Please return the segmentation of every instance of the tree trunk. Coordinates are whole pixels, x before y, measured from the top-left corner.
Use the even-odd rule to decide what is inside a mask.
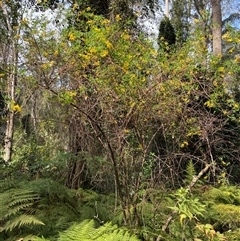
[[[169,0],[165,0],[165,15],[168,19],[169,17]]]
[[[11,161],[12,148],[12,144],[14,128],[14,113],[12,112],[10,112],[8,116],[7,124],[6,129],[4,144],[4,155],[3,160],[4,158],[5,163],[7,163]]]
[[[216,55],[221,55],[222,53],[222,21],[221,4],[221,0],[211,0],[212,10],[212,33],[213,37],[212,46],[213,54]]]
[[[7,5],[5,1],[2,1],[1,5],[0,5],[2,9],[6,24],[6,28],[8,32],[9,38],[9,46],[8,61],[7,66],[8,64],[7,90],[9,101],[8,107],[9,111],[7,119],[6,127],[6,131],[4,143],[4,154],[3,158],[6,163],[10,162],[11,160],[12,148],[13,143],[14,123],[14,112],[15,111],[11,110],[11,106],[14,105],[15,101],[15,88],[17,81],[17,65],[18,59],[17,40],[14,39],[14,31],[12,27],[11,21],[11,17],[8,12]],[[18,20],[16,16],[13,17],[16,17],[15,21],[16,20]]]

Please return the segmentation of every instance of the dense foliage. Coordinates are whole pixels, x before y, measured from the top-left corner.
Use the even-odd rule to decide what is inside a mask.
[[[212,55],[208,46],[212,37],[206,30],[205,19],[196,19],[186,26],[192,35],[183,35],[183,25],[177,29],[176,18],[171,25],[169,18],[163,18],[160,27],[158,51],[137,26],[138,13],[133,6],[152,7],[155,1],[101,1],[93,7],[92,1],[74,1],[66,5],[58,5],[53,1],[39,1],[41,8],[40,14],[34,7],[26,13],[23,6],[16,12],[18,1],[0,1],[1,36],[0,97],[1,150],[3,155],[0,165],[0,240],[7,240],[127,240],[193,240],[197,241],[240,240],[240,194],[239,185],[240,104],[239,91],[240,55],[240,32],[229,25],[223,35],[223,55]],[[59,21],[42,19],[42,14],[51,12]],[[121,9],[127,7],[127,11]]]

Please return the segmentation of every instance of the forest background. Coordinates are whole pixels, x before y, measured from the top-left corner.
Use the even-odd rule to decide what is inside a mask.
[[[240,59],[239,2],[227,0],[179,0],[161,3],[154,0],[111,0],[35,1],[1,0],[0,5],[0,88],[0,120],[1,152],[0,175],[0,240],[65,240],[100,240],[191,241],[240,240],[240,91],[239,87]],[[155,41],[145,32],[143,22],[159,17],[159,32]],[[46,19],[46,13],[52,15]]]

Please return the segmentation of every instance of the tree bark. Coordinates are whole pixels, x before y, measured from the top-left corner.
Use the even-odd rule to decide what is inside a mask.
[[[2,1],[0,7],[2,8],[3,14],[5,18],[6,24],[6,28],[9,34],[9,51],[8,56],[9,54],[8,62],[8,66],[7,89],[9,100],[8,108],[9,110],[6,126],[6,130],[4,144],[4,154],[3,158],[6,163],[10,162],[11,160],[12,148],[13,143],[14,123],[14,112],[15,111],[11,110],[11,105],[13,105],[15,101],[15,88],[17,80],[17,65],[18,59],[17,40],[14,39],[14,31],[11,24],[11,17],[8,12],[7,7],[6,1]]]
[[[221,4],[221,0],[211,0],[212,10],[212,36],[213,34],[212,46],[213,54],[216,55],[221,55],[222,53],[222,21]]]
[[[169,0],[165,0],[165,15],[168,19],[169,17]]]

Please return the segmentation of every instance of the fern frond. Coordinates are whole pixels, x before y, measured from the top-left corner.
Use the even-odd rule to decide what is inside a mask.
[[[58,241],[79,241],[87,240],[88,237],[89,239],[89,235],[91,235],[94,231],[94,221],[92,220],[90,221],[86,220],[78,224],[76,224],[71,227],[66,231],[62,233],[60,233],[60,237],[59,237]]]
[[[95,224],[93,220],[90,221],[86,220],[82,222],[83,223],[73,225],[71,228],[64,232],[60,234],[58,241],[92,241],[96,240],[101,241],[139,241],[136,236],[132,235],[126,230],[119,228],[115,225],[113,225],[110,223],[105,224],[105,225],[98,228],[95,228]]]
[[[7,218],[18,213],[20,211],[24,209],[26,210],[27,209],[33,205],[33,203],[28,203],[24,204],[25,203],[21,204],[15,207],[11,208],[9,208],[7,213],[2,217]]]
[[[26,210],[39,198],[37,194],[29,190],[17,189],[10,189],[0,194],[0,219],[4,219],[16,214],[20,211],[22,210]]]
[[[28,189],[33,191],[42,197],[47,197],[49,202],[54,202],[57,200],[64,200],[68,199],[68,195],[67,190],[64,186],[53,180],[49,179],[39,179],[26,183],[21,184],[24,186],[26,186],[27,184]]]
[[[240,207],[239,203],[240,189],[235,186],[223,186],[219,188],[213,188],[204,194],[205,199],[207,200],[209,205],[208,212],[206,213],[211,221],[213,221],[215,226],[224,227],[224,228],[228,227],[229,229],[233,230],[239,227],[240,223]]]
[[[217,203],[233,204],[240,205],[240,189],[235,186],[223,186],[219,188],[212,188],[207,192],[204,195],[208,200],[213,201]]]
[[[193,177],[196,176],[196,171],[194,167],[193,161],[191,160],[190,160],[187,165],[186,170],[186,174],[185,181],[188,186],[192,181]]]
[[[18,189],[13,189],[15,190],[11,190],[10,195],[12,194],[12,191],[14,191],[14,195],[12,197],[9,201],[10,201],[8,206],[10,207],[14,207],[16,205],[20,203],[26,203],[30,201],[31,202],[39,198],[39,196],[37,194],[30,190]]]
[[[17,217],[12,220],[10,220],[7,222],[6,223],[1,230],[2,231],[11,231],[15,228],[17,227],[19,228],[24,226],[35,225],[44,225],[44,223],[35,217],[31,215],[27,215],[23,214]]]
[[[218,222],[219,223],[223,225],[229,226],[229,228],[234,229],[238,228],[240,224],[240,206],[233,205],[231,204],[220,204],[213,206],[213,208],[216,214],[215,218]]]
[[[26,235],[28,236],[21,237],[18,239],[16,240],[19,241],[17,240],[26,241],[52,241],[50,239],[46,239],[43,237],[38,237],[34,235]]]
[[[118,230],[114,230],[114,231],[110,233],[106,233],[101,236],[100,235],[97,239],[93,239],[91,240],[106,241],[104,240],[113,241],[123,241],[121,240],[128,241],[134,241],[138,240],[137,238],[129,233],[122,229]]]
[[[225,233],[225,235],[227,238],[227,240],[235,241],[239,241],[240,239],[240,229],[236,229],[238,230],[233,230],[235,231],[232,230]]]
[[[8,179],[6,180],[0,180],[0,192],[3,192],[12,188],[15,188],[16,187],[16,183],[13,181]]]

